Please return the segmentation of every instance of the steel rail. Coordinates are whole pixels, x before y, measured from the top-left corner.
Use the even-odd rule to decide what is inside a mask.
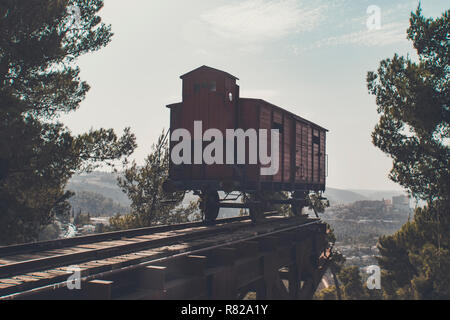
[[[159,258],[120,268],[108,271],[101,272],[83,277],[80,278],[80,281],[85,282],[113,276],[122,273],[133,271],[159,263],[189,255],[196,255],[207,251],[241,243],[242,242],[254,240],[284,232],[291,231],[312,225],[321,223],[321,220],[315,220],[315,221],[303,224],[280,229],[240,239],[227,241],[221,244],[179,253],[165,257]],[[44,293],[63,288],[67,286],[67,281],[56,283],[20,292],[7,295],[0,297],[0,300],[6,300],[25,299],[35,294]]]
[[[202,224],[198,227],[209,227],[205,229],[195,230],[190,230],[187,228],[177,230],[187,230],[188,232],[180,234],[168,235],[164,238],[148,239],[140,241],[117,245],[107,246],[100,248],[87,248],[83,251],[77,252],[57,254],[0,265],[0,278],[10,277],[41,270],[65,265],[81,263],[93,259],[104,259],[122,254],[130,253],[141,250],[151,249],[169,244],[182,241],[186,241],[208,236],[210,234],[219,234],[233,230],[247,227],[251,222],[247,216],[241,217],[218,220],[214,225],[209,226]],[[272,222],[268,220],[260,221],[262,225]],[[246,221],[246,224],[240,225],[233,223]],[[148,235],[157,235],[162,232],[156,232]],[[131,236],[128,240],[134,240]],[[168,232],[175,230],[169,230]]]
[[[59,249],[67,247],[104,241],[111,241],[123,238],[129,238],[144,235],[148,235],[156,233],[172,231],[207,225],[214,225],[250,219],[250,216],[242,216],[238,217],[217,219],[217,220],[208,224],[202,221],[177,224],[156,226],[118,231],[76,237],[63,239],[52,240],[7,246],[0,247],[0,257],[37,252],[52,249]]]

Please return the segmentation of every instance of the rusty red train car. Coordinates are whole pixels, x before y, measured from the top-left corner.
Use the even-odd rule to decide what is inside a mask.
[[[237,191],[247,195],[253,195],[252,200],[248,200],[246,206],[257,215],[258,211],[264,210],[267,192],[291,192],[291,199],[283,201],[292,205],[293,211],[297,213],[306,205],[303,199],[310,191],[320,192],[325,190],[326,174],[326,129],[314,123],[261,99],[240,97],[240,91],[237,82],[238,78],[226,72],[206,66],[202,66],[181,76],[182,82],[182,102],[166,106],[170,109],[170,130],[171,138],[178,128],[189,134],[191,153],[182,155],[189,160],[182,163],[171,161],[169,172],[169,181],[170,189],[185,190],[192,190],[200,196],[203,203],[202,207],[206,220],[210,221],[216,218],[220,207],[236,207],[236,204],[230,204],[219,198],[218,191]],[[208,164],[197,159],[194,151],[200,147],[202,152],[210,141],[215,141],[217,136],[205,142],[202,135],[210,129],[222,134],[224,142],[215,146],[220,146],[224,150],[219,150],[223,161],[219,160]],[[272,158],[277,165],[273,174],[261,174],[261,169],[272,165],[251,161],[252,153],[261,154],[261,138],[266,139],[266,146],[272,146],[272,131],[278,132],[276,146],[278,159]],[[228,136],[228,130],[237,130],[242,129],[241,133],[256,132],[256,146],[250,134],[244,136],[245,154],[239,161],[238,141],[234,140],[229,149],[228,142],[238,137]],[[175,151],[177,142],[171,139],[170,152]],[[272,148],[266,155],[275,156]],[[217,158],[217,150],[212,154]],[[268,134],[263,134],[266,129]]]

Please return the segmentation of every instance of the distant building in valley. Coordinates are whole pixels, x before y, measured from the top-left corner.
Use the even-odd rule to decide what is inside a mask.
[[[394,196],[392,199],[392,204],[395,209],[404,210],[409,210],[410,208],[410,201],[409,197],[404,195],[399,195],[401,196]]]

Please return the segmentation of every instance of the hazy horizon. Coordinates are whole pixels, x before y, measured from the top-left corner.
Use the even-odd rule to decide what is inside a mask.
[[[360,188],[362,189],[354,188],[341,188],[329,185],[328,186],[327,184],[326,189],[332,189],[346,191],[355,192],[359,192],[363,191],[368,192],[392,192],[394,193],[403,192],[407,195],[407,191],[400,187],[401,188],[393,189],[374,189]],[[88,175],[92,173],[107,173],[105,174],[115,173],[112,171],[97,169],[99,170],[95,170],[90,173],[82,173],[81,176]],[[72,177],[76,179],[77,175],[76,175]],[[120,174],[120,169],[119,172]]]

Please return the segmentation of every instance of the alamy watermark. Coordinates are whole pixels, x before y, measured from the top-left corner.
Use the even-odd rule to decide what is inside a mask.
[[[381,270],[379,266],[375,265],[371,265],[366,268],[366,273],[370,275],[367,280],[366,284],[368,289],[371,290],[377,289],[377,290],[381,289]]]
[[[74,265],[67,268],[67,272],[71,274],[68,278],[66,282],[66,285],[69,290],[81,290],[81,270],[78,266]]]
[[[75,5],[71,5],[67,7],[67,12],[69,15],[69,20],[68,22],[70,27],[73,28],[79,28],[81,25],[81,11],[79,7]]]
[[[194,141],[193,146],[193,164],[226,164],[230,165],[237,164],[257,164],[261,164],[260,175],[276,175],[279,170],[279,129],[270,129],[270,156],[268,153],[268,129],[261,129],[257,130],[252,128],[246,130],[240,129],[226,129],[224,143],[224,136],[221,130],[213,128],[203,131],[202,121],[194,121],[194,137],[192,137],[190,132],[186,129],[180,128],[174,130],[171,135],[171,142],[179,142],[172,147],[171,155],[171,159],[174,165],[187,164],[192,164],[192,140]],[[210,142],[204,149],[203,142]],[[246,150],[247,140],[250,149]],[[235,140],[237,152],[235,156]],[[224,156],[224,144],[226,156]],[[245,162],[248,155],[248,163]]]
[[[369,31],[378,30],[382,29],[381,28],[381,8],[378,6],[374,5],[370,5],[367,9],[366,13],[370,16],[366,19],[366,25]]]

